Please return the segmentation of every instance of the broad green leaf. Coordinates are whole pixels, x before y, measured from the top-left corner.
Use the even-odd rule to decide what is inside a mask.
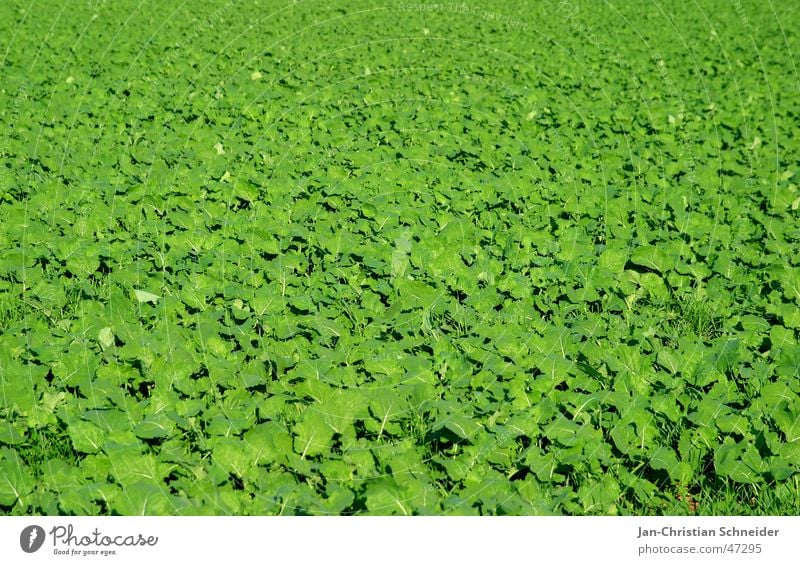
[[[663,446],[658,446],[654,450],[650,455],[649,465],[654,469],[667,471],[671,479],[681,484],[687,484],[691,479],[693,475],[692,468],[687,464],[678,460],[677,456],[673,450]]]
[[[16,451],[10,448],[0,448],[0,506],[11,507],[21,498],[24,497],[33,491],[35,483],[30,475],[28,468],[19,457]]]
[[[165,415],[161,414],[157,416],[148,416],[140,423],[135,426],[134,432],[137,437],[145,439],[160,439],[168,437],[174,430],[174,424]]]
[[[16,426],[11,423],[8,422],[0,424],[0,444],[15,445],[22,443],[25,439],[25,437]]]
[[[68,432],[73,446],[76,451],[84,453],[97,453],[101,448],[103,444],[105,434],[100,428],[90,422],[80,420],[68,424]]]
[[[716,472],[723,477],[727,477],[737,482],[751,484],[763,482],[762,474],[767,468],[755,447],[745,442],[737,443],[730,438],[726,438],[722,445],[716,448],[714,455],[714,464]]]
[[[257,458],[253,450],[248,448],[247,442],[238,438],[226,437],[215,438],[212,450],[212,456],[215,462],[228,472],[242,478],[249,478],[255,469]]]
[[[144,290],[134,289],[133,292],[136,300],[141,303],[155,303],[162,298],[161,297]]]
[[[117,514],[125,516],[162,516],[175,514],[176,507],[166,488],[152,483],[141,481],[128,486],[110,500],[110,506]]]
[[[630,258],[631,262],[637,265],[649,268],[663,274],[667,272],[674,264],[675,260],[662,250],[655,246],[643,246],[633,251]]]
[[[366,506],[370,514],[377,515],[397,515],[408,516],[412,514],[413,507],[402,489],[391,479],[381,479],[368,482],[366,493]]]
[[[98,333],[98,340],[102,348],[106,349],[114,345],[115,341],[113,331],[111,327],[103,327]]]
[[[443,429],[447,429],[461,439],[468,441],[474,441],[483,428],[481,424],[468,416],[460,414],[450,414],[443,418],[432,427],[434,431]]]
[[[304,412],[302,418],[293,430],[295,435],[293,444],[295,453],[300,454],[301,458],[309,458],[326,453],[330,452],[334,430],[325,421],[324,414],[310,406]]]

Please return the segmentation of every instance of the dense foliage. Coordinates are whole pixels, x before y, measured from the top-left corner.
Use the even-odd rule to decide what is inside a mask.
[[[736,0],[598,2],[585,0],[412,4],[372,0],[200,2],[6,0],[0,6],[0,507],[10,514],[445,514],[792,513],[800,499],[800,192],[797,184],[800,3]]]

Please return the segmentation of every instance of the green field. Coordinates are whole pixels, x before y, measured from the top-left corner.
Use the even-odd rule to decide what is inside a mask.
[[[270,515],[274,514],[525,515],[797,514],[800,503],[800,116],[800,3],[788,0],[574,0],[432,3],[376,1],[98,1],[3,0],[0,17],[0,514]]]

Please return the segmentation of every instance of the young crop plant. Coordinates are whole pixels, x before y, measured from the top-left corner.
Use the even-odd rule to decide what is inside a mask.
[[[27,3],[0,2],[0,493],[0,513],[16,515],[795,515],[800,497],[800,258],[796,72],[800,3],[714,0],[612,3],[601,11],[590,1],[498,3],[476,0],[470,9],[372,0],[234,3],[206,0],[178,5],[154,2]]]

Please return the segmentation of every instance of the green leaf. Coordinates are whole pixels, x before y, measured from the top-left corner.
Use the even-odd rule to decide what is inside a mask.
[[[292,451],[292,437],[287,430],[273,422],[262,423],[257,425],[244,434],[244,439],[249,449],[254,455],[254,460],[257,465],[274,461],[284,460],[286,455]]]
[[[714,463],[716,472],[723,477],[727,477],[736,482],[750,484],[760,483],[764,480],[762,475],[768,468],[753,445],[746,442],[737,443],[729,437],[714,451]]]
[[[368,482],[366,493],[366,506],[370,514],[377,515],[399,515],[408,516],[412,514],[412,505],[396,482],[391,479],[379,479]]]
[[[577,440],[577,434],[580,429],[579,425],[559,414],[554,421],[543,426],[545,435],[552,440],[564,446],[571,446],[575,444]]]
[[[212,449],[212,456],[215,462],[219,465],[227,472],[235,475],[241,478],[250,478],[252,475],[256,466],[257,457],[255,452],[249,448],[248,444],[242,439],[230,437],[215,438]]]
[[[302,456],[300,458],[313,457],[330,452],[334,431],[325,421],[324,414],[310,406],[304,411],[302,419],[294,428],[295,437],[294,440],[294,451]]]
[[[116,448],[108,448],[108,462],[111,474],[119,484],[126,488],[139,482],[158,484],[169,474],[169,466],[161,462],[152,454],[142,454],[136,445]]]
[[[0,506],[11,507],[20,499],[31,493],[35,487],[35,483],[30,475],[27,467],[18,456],[17,452],[13,449],[9,448],[0,448]]]
[[[800,305],[800,267],[795,267],[793,268],[787,267],[780,279],[784,291],[784,295],[788,300],[792,300]]]
[[[175,515],[177,507],[169,495],[166,487],[143,481],[128,486],[110,500],[109,504],[115,513],[124,516],[164,516]]]
[[[101,448],[103,444],[105,434],[100,428],[90,422],[80,420],[68,424],[68,434],[76,451],[84,453],[97,453]]]
[[[103,349],[107,349],[115,344],[115,338],[111,327],[103,327],[98,333],[98,341]]]
[[[159,296],[143,290],[133,289],[134,298],[140,303],[155,303],[162,298]]]
[[[631,426],[625,423],[619,423],[611,429],[610,435],[614,444],[620,452],[627,455],[636,449],[639,443],[637,440],[635,429]]]
[[[783,348],[796,344],[794,332],[784,327],[775,325],[770,328],[769,336],[772,347],[776,349]]]
[[[663,470],[667,472],[672,480],[681,484],[685,484],[689,483],[693,475],[692,468],[687,464],[678,460],[677,456],[673,450],[663,446],[658,446],[651,452],[649,464],[654,470]]]
[[[433,425],[433,430],[436,431],[443,429],[447,429],[461,439],[468,441],[474,441],[476,437],[484,427],[478,422],[462,414],[455,413],[446,416]]]
[[[785,438],[788,443],[792,443],[800,441],[800,399],[794,397],[791,404],[787,404],[775,406],[770,412],[770,415],[777,424],[779,430],[783,433]]]
[[[378,437],[382,436],[388,430],[393,429],[392,423],[394,419],[403,414],[407,406],[407,402],[404,396],[393,391],[382,389],[378,389],[369,391],[369,410],[373,417],[379,424]]]
[[[636,249],[631,255],[630,261],[637,265],[646,267],[663,274],[667,272],[670,268],[674,266],[675,260],[657,247],[648,245]]]
[[[18,430],[16,426],[9,422],[0,423],[0,444],[13,445],[17,445],[21,443],[25,440],[25,436]]]
[[[174,429],[174,423],[165,415],[161,414],[156,416],[148,416],[140,423],[135,426],[134,432],[137,437],[145,439],[162,439],[170,436]]]

